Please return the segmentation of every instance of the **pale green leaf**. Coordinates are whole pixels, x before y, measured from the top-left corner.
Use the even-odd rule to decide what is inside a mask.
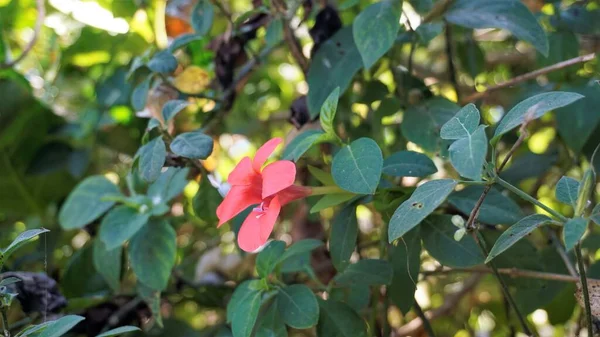
[[[163,106],[162,111],[162,115],[165,122],[169,122],[172,119],[180,112],[186,108],[189,104],[187,101],[181,100],[168,100]]]
[[[396,177],[422,177],[437,173],[437,168],[431,159],[425,155],[421,153],[410,151],[400,151],[393,154],[384,160],[383,167],[383,172],[384,174]]]
[[[320,123],[322,128],[326,134],[331,135],[337,137],[334,126],[334,119],[336,114],[340,92],[340,88],[336,87],[326,99],[321,108],[320,113]]]
[[[580,217],[576,218],[570,219],[564,224],[563,233],[563,237],[565,245],[565,250],[569,251],[579,242],[585,233],[588,221],[583,218]]]
[[[321,138],[324,134],[324,132],[320,130],[306,130],[295,137],[285,148],[282,157],[285,160],[289,160],[298,161],[303,154],[307,151],[314,145],[318,143]]]
[[[555,196],[557,200],[563,203],[570,205],[574,207],[576,205],[578,197],[578,191],[580,184],[576,179],[567,176],[563,176],[558,182],[556,186]]]
[[[165,163],[167,153],[165,144],[162,137],[157,137],[147,143],[139,149],[139,166],[141,175],[144,180],[148,182],[152,182],[158,178]]]
[[[479,111],[474,104],[470,103],[459,110],[456,115],[443,125],[440,131],[440,136],[442,139],[453,140],[461,139],[473,134],[479,125],[480,121],[480,115]]]
[[[497,256],[509,248],[518,241],[523,238],[537,228],[553,222],[550,218],[541,214],[533,214],[522,219],[510,227],[505,231],[502,234],[496,241],[486,259],[485,263],[489,262]]]
[[[310,212],[312,214],[317,213],[325,209],[336,206],[354,198],[357,194],[349,193],[337,193],[333,194],[329,194],[325,195],[311,207]]]
[[[485,131],[486,126],[481,125],[471,134],[454,142],[450,147],[449,150],[450,161],[459,174],[464,177],[477,181],[481,180],[483,166],[486,158],[488,145],[487,138]]]
[[[170,148],[173,153],[183,157],[194,159],[206,159],[213,152],[213,138],[198,131],[193,132],[188,132],[180,134],[174,139],[170,145]]]
[[[138,331],[142,330],[140,328],[133,326],[122,326],[105,332],[95,337],[107,337],[116,336],[128,333],[129,332]]]
[[[364,10],[355,18],[352,26],[354,39],[366,70],[370,67],[391,48],[395,41],[400,27],[399,20],[402,13],[401,2],[389,0],[383,0],[371,5]]]
[[[80,316],[74,315],[68,315],[60,318],[54,321],[50,324],[46,326],[46,328],[36,337],[60,337],[64,335],[76,325],[80,322],[86,318]]]

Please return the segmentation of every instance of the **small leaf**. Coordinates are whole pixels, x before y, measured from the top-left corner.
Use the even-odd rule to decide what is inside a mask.
[[[344,285],[360,284],[372,286],[373,285],[386,285],[391,283],[393,274],[392,267],[388,261],[376,259],[364,259],[350,265],[341,273],[336,275],[335,280],[337,284]]]
[[[180,194],[188,184],[188,180],[187,177],[189,173],[189,168],[179,168],[169,167],[166,171],[161,174],[157,180],[148,187],[147,194],[154,206],[167,203]]]
[[[160,291],[164,290],[167,286],[176,257],[176,234],[174,230],[166,220],[152,219],[149,223],[140,230],[136,234],[131,240],[128,249],[131,266],[139,281],[154,290]]]
[[[422,177],[437,173],[437,168],[431,159],[425,155],[421,153],[410,151],[400,151],[393,154],[384,160],[383,167],[383,172],[384,174],[396,177]]]
[[[261,280],[246,280],[240,284],[236,287],[227,306],[226,315],[226,319],[227,323],[231,323],[235,312],[238,307],[249,300],[249,298],[253,297],[256,293],[260,293],[261,285]]]
[[[391,48],[395,41],[400,27],[401,2],[384,0],[371,5],[361,12],[354,20],[352,25],[353,29],[353,34],[356,45],[366,69],[368,69]]]
[[[44,233],[48,232],[50,231],[44,228],[39,229],[27,230],[21,233],[12,241],[8,247],[4,249],[0,249],[1,254],[0,255],[0,260],[8,258],[14,251],[25,244],[30,240]]]
[[[137,111],[141,111],[145,108],[148,95],[152,79],[152,76],[148,76],[135,87],[132,93],[131,100],[132,107]]]
[[[194,159],[206,159],[212,153],[214,144],[213,143],[213,138],[201,132],[196,131],[194,132],[188,132],[180,134],[174,139],[170,145],[170,148],[173,153],[183,157]]]
[[[593,208],[593,209],[590,215],[590,219],[598,225],[600,225],[600,203]]]
[[[319,307],[314,294],[308,287],[302,284],[296,284],[281,288],[277,295],[277,301],[283,321],[292,328],[301,329],[306,329],[316,325],[319,317]]]
[[[76,325],[80,322],[86,318],[80,316],[74,315],[68,315],[60,318],[54,321],[45,328],[37,337],[61,337],[70,330]]]
[[[306,130],[295,137],[285,148],[282,157],[285,160],[289,160],[298,161],[303,154],[310,149],[313,145],[317,144],[324,134],[324,132],[320,130]]]
[[[238,302],[238,305],[233,309],[232,320],[232,331],[234,337],[250,337],[256,323],[261,305],[262,291],[253,291],[248,294],[244,301]]]
[[[179,36],[174,40],[171,43],[168,48],[168,50],[172,53],[176,51],[176,50],[185,46],[192,42],[200,40],[203,38],[202,36],[194,33],[187,33],[189,34],[184,34]]]
[[[320,316],[319,323],[317,327],[317,336],[331,336],[354,337],[365,337],[369,336],[366,324],[362,317],[355,312],[351,307],[343,303],[332,300],[325,301],[321,299],[318,299],[318,303],[320,308]]]
[[[99,236],[106,246],[106,250],[112,250],[122,246],[125,242],[133,237],[148,221],[150,217],[150,213],[140,213],[137,209],[124,205],[116,207],[107,214],[102,220],[100,225]]]
[[[154,130],[153,129],[161,126],[162,125],[160,121],[159,120],[155,118],[151,118],[148,122],[148,124],[146,128],[147,132],[148,131]]]
[[[456,115],[443,125],[440,131],[440,137],[443,139],[452,140],[456,140],[468,137],[475,132],[480,122],[480,113],[474,104],[470,103],[459,110]]]
[[[120,195],[118,187],[109,180],[103,176],[93,176],[85,179],[78,184],[69,195],[62,207],[59,214],[59,222],[62,228],[66,230],[81,228],[90,223],[98,218],[111,207],[114,205],[114,201],[101,201],[102,197],[109,195]]]
[[[325,186],[330,186],[335,185],[335,183],[331,174],[331,173],[325,171],[321,169],[314,166],[308,165],[307,166],[307,167],[312,176],[314,177]]]
[[[541,117],[547,112],[570,104],[584,97],[580,94],[568,92],[560,92],[549,92],[536,95],[525,100],[514,106],[502,119],[496,128],[494,135],[490,142],[493,144],[497,143],[502,135],[510,131],[521,124],[526,121],[533,120]]]
[[[160,51],[156,53],[148,63],[147,65],[152,71],[165,74],[169,74],[175,71],[178,65],[177,59],[168,51],[164,50],[165,51]]]
[[[383,161],[381,150],[375,141],[369,138],[361,138],[342,148],[335,156],[332,163],[332,173],[334,180],[338,186],[348,191],[359,194],[374,194],[379,183],[382,171]]]
[[[334,120],[337,109],[340,92],[340,88],[336,87],[330,94],[326,99],[321,108],[320,113],[320,122],[321,126],[325,133],[334,137],[337,137],[334,126]]]
[[[483,223],[490,224],[512,224],[517,222],[524,216],[522,211],[518,204],[509,197],[506,196],[496,189],[492,188],[487,195],[478,213],[478,220]],[[481,186],[468,186],[462,190],[454,193],[448,198],[448,202],[467,216],[475,206],[485,187]]]
[[[402,240],[399,240],[397,245],[389,245],[388,252],[390,262],[393,268],[393,275],[391,284],[387,287],[389,297],[403,314],[408,313],[414,302],[414,295],[417,287],[416,283],[419,279],[420,261],[421,246],[420,227],[416,227],[404,235]]]
[[[439,206],[443,203],[448,196],[454,189],[457,184],[456,180],[448,179],[440,179],[427,182],[417,187],[410,198],[399,206],[394,213],[389,223],[388,238],[390,243],[399,238],[416,226]]]
[[[355,249],[358,235],[358,224],[356,214],[356,207],[352,206],[346,206],[334,218],[331,225],[331,230],[329,246],[332,262],[338,272],[343,272],[350,263],[350,258]]]
[[[556,190],[555,195],[557,200],[561,202],[575,207],[578,197],[578,191],[580,183],[575,179],[567,176],[563,176],[558,182],[556,186]]]
[[[122,247],[118,247],[111,250],[108,249],[102,240],[97,239],[94,241],[93,252],[93,261],[96,271],[103,277],[106,282],[115,292],[119,291],[122,265]]]
[[[139,166],[141,175],[144,180],[148,182],[152,182],[158,178],[165,163],[167,153],[165,144],[162,137],[156,137],[139,149]]]
[[[186,101],[182,100],[170,100],[165,103],[162,109],[162,115],[165,122],[165,123],[169,121],[174,118],[177,114],[187,107],[190,104]]]
[[[583,218],[579,217],[577,218],[570,219],[564,224],[563,233],[563,238],[565,243],[565,247],[566,251],[570,251],[580,240],[583,236],[586,230],[587,224],[587,220]]]
[[[459,174],[464,177],[477,181],[481,180],[483,166],[487,153],[488,144],[485,132],[485,125],[480,125],[473,134],[467,136],[454,142],[449,148],[450,161]]]
[[[273,270],[276,266],[278,262],[286,247],[285,242],[276,240],[271,242],[257,255],[255,264],[258,274],[261,278],[266,278]]]
[[[278,43],[283,39],[283,20],[280,18],[274,18],[268,25],[266,30],[265,37],[266,44],[271,47],[276,45]]]
[[[524,218],[510,227],[505,231],[502,234],[496,241],[485,262],[486,264],[506,250],[514,244],[537,228],[552,222],[550,218],[541,214],[535,214]]]
[[[467,235],[459,241],[455,241],[454,234],[457,229],[452,223],[450,215],[440,215],[434,214],[425,219],[420,227],[421,234],[425,248],[431,256],[437,260],[443,265],[451,267],[469,267],[484,263],[485,258],[481,253],[481,251],[471,235]],[[402,245],[401,241],[398,245]]]
[[[108,337],[121,335],[130,332],[137,331],[141,331],[141,329],[137,327],[133,326],[122,326],[105,332],[95,337]]]
[[[211,29],[213,23],[214,17],[214,8],[209,0],[199,0],[195,6],[192,13],[191,20],[192,27],[193,27],[197,34],[203,36],[209,33]]]
[[[317,213],[325,209],[336,206],[354,198],[357,194],[349,193],[338,193],[334,194],[329,194],[325,195],[311,207],[310,212],[312,214]]]

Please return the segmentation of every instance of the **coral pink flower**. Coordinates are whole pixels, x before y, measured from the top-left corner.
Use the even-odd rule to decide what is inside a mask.
[[[282,142],[282,138],[273,138],[264,144],[257,152],[253,160],[248,157],[242,159],[227,178],[231,188],[218,208],[216,212],[219,219],[219,226],[231,219],[250,206],[257,205],[248,216],[243,223],[238,234],[238,243],[241,249],[248,252],[253,252],[266,243],[272,231],[282,206],[294,200],[310,195],[310,189],[306,187],[293,185],[296,173],[295,165],[292,161],[282,160],[272,162],[263,168],[264,164],[278,145]]]

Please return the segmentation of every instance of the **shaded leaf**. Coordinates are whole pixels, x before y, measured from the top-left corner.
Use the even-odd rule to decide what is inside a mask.
[[[198,131],[194,132],[188,132],[179,134],[172,142],[170,146],[171,151],[177,155],[193,159],[206,159],[213,152],[213,138]]]
[[[170,167],[164,172],[157,179],[148,187],[147,194],[154,206],[166,203],[173,199],[181,193],[187,185],[188,181],[187,177],[189,172],[189,168],[181,168]]]
[[[320,212],[320,211],[343,203],[354,198],[357,194],[349,193],[338,193],[334,194],[329,194],[325,195],[311,207],[310,212],[312,214]]]
[[[558,182],[556,186],[556,190],[555,195],[557,200],[563,203],[570,205],[574,207],[576,205],[578,197],[578,191],[580,183],[575,179],[567,176],[563,176]]]
[[[326,99],[322,106],[320,110],[320,122],[321,126],[325,133],[332,136],[337,137],[334,126],[334,120],[337,109],[338,102],[340,93],[340,88],[336,87]]]
[[[568,86],[570,85],[560,86],[565,90],[569,90],[584,95],[585,97],[564,108],[556,109],[556,126],[560,135],[567,145],[577,153],[582,151],[586,143],[592,136],[596,128],[600,123],[600,113],[597,109],[600,104],[600,86],[595,79],[582,86]],[[576,42],[577,38],[572,40]]]
[[[140,331],[141,329],[137,327],[133,326],[122,326],[105,332],[95,337],[105,337],[116,336],[135,331]]]
[[[359,315],[346,304],[332,300],[325,301],[318,298],[318,302],[320,309],[320,314],[319,323],[317,327],[317,336],[331,336],[354,337],[367,337],[368,335],[367,326],[363,318]]]
[[[80,322],[86,318],[80,316],[74,315],[68,315],[60,318],[47,325],[45,329],[37,337],[61,337],[70,330],[76,325]]]
[[[336,275],[335,280],[337,284],[344,285],[351,285],[355,284],[368,285],[386,285],[391,283],[393,272],[391,265],[386,260],[370,259],[363,259],[351,264],[340,273]]]
[[[414,294],[416,290],[416,283],[419,279],[421,244],[420,227],[416,227],[404,235],[402,240],[399,240],[397,245],[392,245],[388,247],[388,254],[393,270],[393,276],[391,284],[387,287],[389,296],[393,302],[403,314],[408,313],[414,302]]]
[[[410,105],[404,113],[402,124],[400,125],[402,133],[408,140],[418,145],[428,152],[434,152],[439,150],[441,142],[440,135],[440,128],[453,117],[459,109],[458,105],[442,97],[435,97],[422,102],[417,105]]]
[[[491,224],[509,224],[516,223],[524,216],[518,204],[510,198],[506,196],[496,189],[492,188],[485,199],[478,213],[478,220],[484,223]],[[468,186],[462,190],[454,193],[448,198],[448,202],[466,215],[469,215],[472,210],[475,206],[485,187],[481,186]]]
[[[586,230],[587,224],[587,220],[580,217],[578,218],[569,219],[564,225],[563,232],[563,237],[565,245],[565,250],[569,251],[580,241],[584,234]]]
[[[152,182],[158,178],[165,163],[167,153],[165,144],[162,137],[157,137],[147,143],[139,149],[139,163],[140,173],[143,179],[148,182]]]
[[[344,189],[354,193],[363,194],[373,194],[378,186],[382,170],[383,160],[381,150],[375,141],[369,138],[361,138],[342,148],[335,156],[332,163],[332,175],[337,185]]]
[[[106,246],[106,250],[112,250],[120,246],[135,235],[148,221],[150,217],[150,213],[140,213],[137,209],[124,205],[116,207],[107,214],[102,220],[100,225],[99,236]]]
[[[454,240],[454,233],[458,228],[452,224],[451,215],[431,215],[425,219],[420,227],[424,246],[430,255],[444,265],[452,267],[469,267],[484,263],[485,259],[475,241],[470,235],[466,235],[459,241]]]
[[[356,214],[356,207],[352,206],[346,206],[334,218],[331,225],[331,231],[329,244],[329,248],[331,255],[332,262],[338,272],[342,272],[350,263],[350,258],[355,249],[356,243],[358,236],[358,224]]]
[[[273,270],[276,266],[278,262],[286,247],[285,242],[276,240],[272,241],[257,255],[255,264],[259,276],[263,278],[267,277]]]
[[[177,114],[187,107],[190,104],[186,101],[182,100],[168,100],[163,106],[162,111],[162,115],[165,122],[167,122],[174,118]]]
[[[234,337],[250,337],[256,323],[261,305],[262,291],[252,291],[247,294],[244,301],[240,301],[237,306],[233,309],[232,318],[232,331]]]
[[[152,71],[160,73],[167,74],[171,73],[175,71],[178,65],[177,60],[170,52],[165,50],[166,51],[160,51],[155,54],[150,60],[147,65]]]
[[[400,27],[401,3],[387,0],[384,0],[371,5],[364,10],[355,18],[352,26],[354,39],[366,70],[370,67],[391,48],[395,41]]]
[[[393,154],[384,160],[383,167],[383,173],[391,176],[400,177],[424,177],[436,173],[437,169],[432,160],[424,154],[412,151],[400,151]]]
[[[533,214],[522,219],[510,227],[505,231],[502,234],[496,241],[484,263],[487,263],[509,248],[514,244],[537,228],[550,223],[552,220],[547,216],[540,214]]]
[[[78,184],[69,195],[62,207],[59,214],[59,222],[62,228],[67,230],[72,229],[81,228],[95,220],[115,204],[113,201],[101,201],[102,198],[109,195],[119,195],[120,193],[117,186],[103,176],[93,176],[85,179]]]
[[[116,292],[120,289],[120,281],[122,265],[122,249],[120,246],[111,250],[108,249],[102,240],[97,239],[94,241],[93,252],[93,262],[96,270],[104,279],[109,286]]]
[[[281,316],[284,322],[291,327],[298,329],[305,329],[316,325],[319,317],[319,307],[314,294],[308,287],[302,284],[297,284],[280,288],[277,297],[277,301]]]

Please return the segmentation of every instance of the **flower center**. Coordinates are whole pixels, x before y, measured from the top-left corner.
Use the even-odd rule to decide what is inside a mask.
[[[260,213],[256,215],[257,220],[258,219],[263,216],[268,209],[268,208],[265,204],[265,202],[261,202],[261,204],[253,209],[254,212],[258,212]]]

